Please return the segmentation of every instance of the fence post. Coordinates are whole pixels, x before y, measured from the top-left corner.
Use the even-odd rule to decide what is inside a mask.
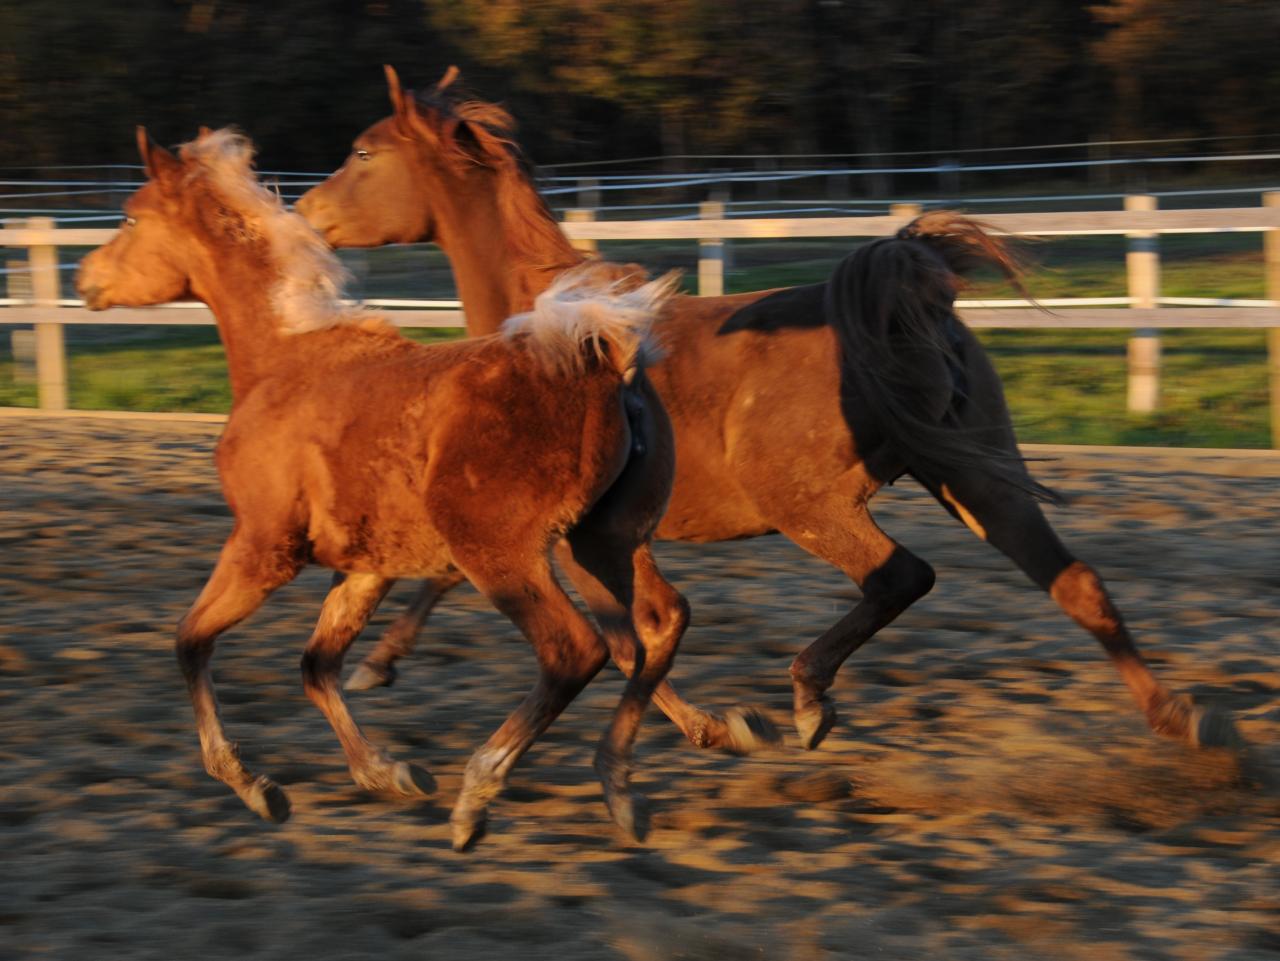
[[[908,221],[920,216],[923,211],[921,204],[911,203],[895,203],[889,205],[889,215],[895,217],[901,217]]]
[[[1133,413],[1152,413],[1159,407],[1161,348],[1157,330],[1149,328],[1135,329],[1128,343],[1128,410]],[[1160,272],[1157,234],[1147,231],[1127,233],[1128,243],[1126,262],[1129,294],[1135,308],[1155,308],[1159,294]],[[1125,211],[1151,211],[1157,209],[1157,198],[1149,195],[1130,195],[1125,197],[1124,205]]]
[[[725,255],[723,239],[699,239],[698,285],[699,296],[721,296],[724,292],[724,271]],[[725,204],[717,200],[710,200],[699,203],[699,215],[701,219],[723,219],[725,214]]]
[[[596,220],[594,209],[574,208],[565,210],[565,222],[592,222]],[[594,255],[598,253],[598,245],[596,240],[585,238],[575,238],[570,241],[572,246],[578,251],[588,255]]]
[[[1267,329],[1268,359],[1270,390],[1270,431],[1272,447],[1280,450],[1280,324]],[[1266,284],[1266,297],[1274,302],[1280,303],[1280,229],[1269,229],[1264,234],[1264,253]],[[1280,207],[1280,192],[1268,192],[1263,194],[1263,205],[1269,207]]]
[[[57,247],[54,243],[30,246],[29,251],[33,300],[37,306],[46,308],[50,317],[49,321],[35,324],[36,371],[38,406],[46,410],[65,410],[67,406],[66,362],[63,325],[53,318],[60,292],[60,282]],[[47,217],[37,217],[28,219],[27,226],[33,230],[54,230],[54,220]]]
[[[596,178],[579,178],[577,182],[578,200],[579,207],[583,209],[594,209],[599,207],[601,202],[600,180]]]

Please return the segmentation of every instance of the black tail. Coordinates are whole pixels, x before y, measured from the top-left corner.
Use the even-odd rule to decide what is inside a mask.
[[[961,426],[957,414],[967,388],[959,320],[954,303],[961,276],[982,263],[997,267],[1025,294],[1020,278],[1022,266],[1000,238],[988,234],[981,223],[947,210],[918,216],[893,238],[872,242],[854,251],[837,266],[826,286],[825,313],[841,344],[843,368],[861,407],[885,433],[888,443],[916,477],[937,488],[957,471],[977,470],[1046,502],[1061,500],[1055,493],[1030,477],[1018,452],[992,446],[979,439],[974,430]]]

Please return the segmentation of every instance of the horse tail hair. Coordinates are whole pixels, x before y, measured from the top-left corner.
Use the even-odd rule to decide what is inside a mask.
[[[962,425],[959,412],[967,401],[963,325],[955,310],[955,299],[964,275],[981,264],[994,266],[1024,294],[1021,263],[1002,238],[990,234],[986,225],[949,210],[922,214],[892,237],[861,246],[837,265],[826,286],[825,314],[839,341],[846,399],[865,411],[884,434],[887,444],[912,474],[936,489],[956,472],[975,470],[1044,501],[1060,502],[1058,494],[1031,478],[1018,451],[986,442],[975,428]]]
[[[542,359],[549,369],[561,374],[582,372],[591,358],[608,364],[629,383],[638,371],[655,363],[662,355],[652,331],[653,322],[677,287],[679,274],[674,271],[649,282],[641,269],[593,260],[561,272],[554,282],[536,298],[532,310],[509,318],[502,327],[506,337],[524,334],[530,350]]]

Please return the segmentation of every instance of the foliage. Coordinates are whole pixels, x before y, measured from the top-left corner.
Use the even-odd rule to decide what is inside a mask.
[[[166,143],[189,138],[198,124],[239,124],[259,142],[264,167],[324,170],[336,164],[354,134],[387,109],[378,66],[394,63],[410,85],[427,86],[456,61],[472,89],[490,99],[504,99],[525,125],[522,138],[534,157],[548,163],[648,154],[943,151],[1084,140],[1097,136],[1241,136],[1241,148],[1274,132],[1280,68],[1269,47],[1280,32],[1280,7],[1270,0],[1105,0],[1092,7],[1070,0],[633,0],[345,0],[323,4],[310,0],[157,0],[129,5],[70,0],[0,4],[0,126],[11,134],[0,142],[0,165],[133,162],[131,126],[144,122]]]

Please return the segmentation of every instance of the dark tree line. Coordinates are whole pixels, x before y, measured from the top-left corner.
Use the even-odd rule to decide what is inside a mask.
[[[895,153],[964,150],[1109,138],[1236,136],[1239,147],[1273,145],[1280,99],[1280,60],[1271,51],[1280,32],[1280,5],[1271,0],[1103,0],[1093,7],[1071,0],[333,0],[138,0],[130,5],[87,0],[9,0],[0,9],[0,163],[6,167],[133,161],[131,126],[145,122],[163,142],[187,140],[199,125],[238,124],[259,142],[263,167],[326,170],[340,160],[352,135],[387,109],[379,64],[393,63],[409,85],[426,86],[457,62],[471,91],[506,103],[522,122],[521,138],[537,161],[551,163],[646,155],[776,153]]]

